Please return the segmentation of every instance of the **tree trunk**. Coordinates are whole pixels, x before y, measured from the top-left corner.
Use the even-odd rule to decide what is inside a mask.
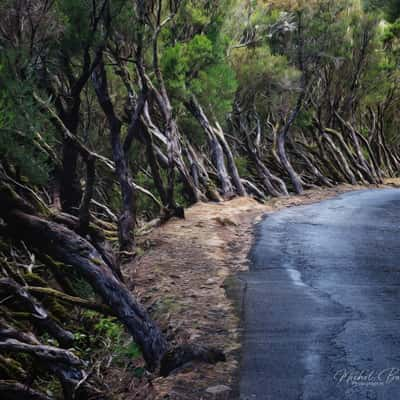
[[[15,192],[4,184],[0,188],[0,202],[9,206],[0,210],[0,215],[6,223],[13,236],[22,240],[38,254],[45,254],[56,260],[73,267],[80,273],[102,299],[114,312],[119,319],[126,327],[142,351],[145,359],[150,369],[156,369],[167,348],[167,343],[163,335],[144,309],[132,296],[128,289],[117,279],[100,254],[93,245],[70,229],[58,223],[47,220],[32,213],[32,209],[15,198]]]
[[[233,185],[235,186],[237,194],[240,196],[246,196],[247,194],[240,177],[234,158],[230,147],[226,139],[223,131],[221,127],[217,124],[217,126],[214,130],[221,144],[227,160],[227,165],[229,173],[232,179]]]
[[[328,187],[332,187],[333,186],[329,179],[322,174],[320,170],[316,167],[305,152],[300,149],[295,149],[300,158],[305,162],[311,173],[315,178],[317,182]],[[294,144],[294,149],[296,145],[297,144]]]
[[[100,62],[92,74],[92,79],[99,103],[107,118],[110,130],[112,152],[116,170],[117,177],[119,181],[122,198],[122,210],[120,214],[118,223],[119,233],[119,240],[121,251],[133,252],[135,246],[134,235],[134,231],[136,216],[136,194],[132,182],[131,173],[125,155],[121,141],[121,122],[116,115],[108,91],[108,87],[106,74],[103,62]]]
[[[158,162],[154,151],[154,147],[152,135],[142,122],[140,124],[140,131],[146,146],[147,159],[149,163],[152,174],[153,180],[160,197],[163,205],[167,207],[168,198],[164,186],[160,171],[159,163]]]
[[[195,203],[198,201],[205,199],[205,195],[196,187],[190,174],[182,158],[181,154],[175,154],[175,166],[179,173],[181,181],[183,182],[185,190],[189,197],[190,202]],[[144,128],[148,130],[149,134],[161,140],[163,144],[167,145],[167,140],[153,123],[151,120],[149,115],[145,112],[142,121]],[[161,167],[168,170],[169,163],[168,158],[163,152],[157,144],[153,142],[153,150],[155,154],[157,160]],[[141,135],[137,135],[136,138],[146,145],[145,138]],[[157,134],[152,135],[155,131]]]
[[[337,160],[338,167],[342,170],[346,178],[352,185],[356,185],[357,181],[345,157],[341,151],[335,144],[330,136],[326,132],[322,132],[323,138],[325,139],[329,146],[331,152],[334,158],[338,159]]]
[[[42,393],[30,388],[28,385],[24,385],[20,383],[11,381],[6,381],[0,380],[0,392],[3,400],[52,400],[52,398],[43,393]]]
[[[245,146],[250,158],[254,163],[258,175],[267,191],[268,194],[274,197],[286,196],[288,193],[285,183],[271,172],[261,159],[260,150],[261,128],[259,120],[257,118],[257,135],[255,140],[252,139],[249,130],[246,126],[246,124],[243,120],[241,114],[240,107],[236,105],[237,112],[236,117],[237,125],[239,130],[245,139]],[[279,189],[275,188],[274,184],[278,185]]]
[[[61,203],[63,211],[72,214],[77,215],[82,195],[82,192],[79,177],[77,172],[77,168],[79,152],[73,144],[68,138],[63,138],[62,159],[62,170],[59,179],[61,181],[60,188],[60,193]],[[72,135],[76,136],[79,122],[79,114],[80,102],[78,99],[69,111],[59,111],[60,115],[60,118]]]
[[[186,143],[187,153],[187,158],[189,159],[191,167],[191,174],[194,181],[198,180],[197,181],[198,188],[202,187],[205,192],[206,196],[203,200],[205,201],[208,199],[212,201],[220,202],[224,200],[219,193],[217,189],[211,180],[207,171],[200,157],[190,143]]]
[[[41,366],[46,368],[50,372],[55,374],[59,379],[63,388],[64,400],[87,399],[92,391],[92,387],[82,382],[86,374],[83,370],[84,362],[69,350],[60,349],[56,347],[41,344],[33,334],[21,332],[0,320],[0,350],[14,354],[23,353],[29,354],[35,358]]]
[[[192,96],[189,101],[185,103],[186,107],[204,130],[211,152],[213,164],[217,171],[223,197],[228,197],[232,195],[233,189],[225,164],[224,153],[223,149],[215,133],[213,128],[196,98]]]
[[[287,136],[289,135],[289,131],[298,114],[300,111],[304,95],[303,92],[299,97],[297,104],[295,108],[292,112],[288,120],[285,124],[282,130],[279,134],[277,140],[278,150],[278,154],[282,165],[289,175],[293,185],[294,189],[297,194],[303,194],[303,188],[302,183],[300,178],[294,169],[287,156],[285,147],[286,143]]]
[[[286,134],[287,133],[283,132],[278,135],[278,152],[282,166],[283,166],[289,175],[295,191],[298,195],[303,193],[303,187],[300,178],[294,169],[287,156],[286,151],[285,145],[286,141]]]
[[[0,292],[4,298],[11,295],[14,299],[18,299],[18,305],[17,309],[25,312],[29,312],[32,316],[32,323],[43,331],[47,332],[51,336],[59,341],[60,344],[65,347],[69,347],[73,344],[74,338],[73,334],[65,329],[50,316],[39,302],[34,298],[21,286],[11,278],[0,279]],[[15,300],[11,304],[15,306]]]

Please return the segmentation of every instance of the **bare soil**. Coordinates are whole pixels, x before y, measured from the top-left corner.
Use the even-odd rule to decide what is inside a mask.
[[[253,227],[263,215],[283,208],[313,203],[349,191],[377,187],[341,185],[333,188],[306,191],[303,195],[269,200],[266,204],[261,204],[250,198],[238,198],[222,203],[199,203],[188,209],[184,220],[172,220],[141,238],[141,245],[145,250],[143,255],[134,264],[126,265],[123,272],[132,291],[145,305],[166,333],[173,344],[193,342],[223,349],[228,361],[212,365],[198,363],[187,365],[166,378],[154,378],[146,376],[138,380],[118,371],[118,383],[115,394],[121,399],[165,399],[182,400],[219,399],[215,394],[209,393],[207,389],[222,385],[232,388],[234,384],[234,375],[238,368],[240,343],[240,322],[232,300],[228,297],[225,289],[227,281],[239,271],[248,269],[248,254],[253,238]],[[399,186],[399,180],[391,180],[381,187]]]

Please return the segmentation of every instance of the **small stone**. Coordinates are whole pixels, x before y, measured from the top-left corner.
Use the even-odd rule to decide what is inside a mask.
[[[213,386],[206,389],[206,393],[213,395],[213,399],[218,400],[224,400],[228,399],[228,396],[231,390],[230,387],[223,385],[216,385],[218,386]]]
[[[223,226],[237,226],[239,225],[237,221],[236,222],[234,218],[224,217],[218,217],[217,216],[216,221]]]

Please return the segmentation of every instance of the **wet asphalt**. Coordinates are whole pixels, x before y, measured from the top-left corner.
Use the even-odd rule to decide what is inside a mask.
[[[252,250],[250,271],[241,275],[245,289],[243,301],[244,327],[239,386],[240,400],[400,400],[400,190],[387,189],[352,192],[314,205],[291,208],[268,216],[258,225],[256,242]]]

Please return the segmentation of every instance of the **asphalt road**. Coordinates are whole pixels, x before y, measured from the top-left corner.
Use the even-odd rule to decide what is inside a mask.
[[[314,205],[291,208],[268,216],[258,227],[257,239],[251,254],[252,264],[249,272],[240,276],[245,282],[243,311],[244,315],[244,337],[239,385],[240,399],[275,400],[396,400],[400,399],[400,189],[353,192]]]

